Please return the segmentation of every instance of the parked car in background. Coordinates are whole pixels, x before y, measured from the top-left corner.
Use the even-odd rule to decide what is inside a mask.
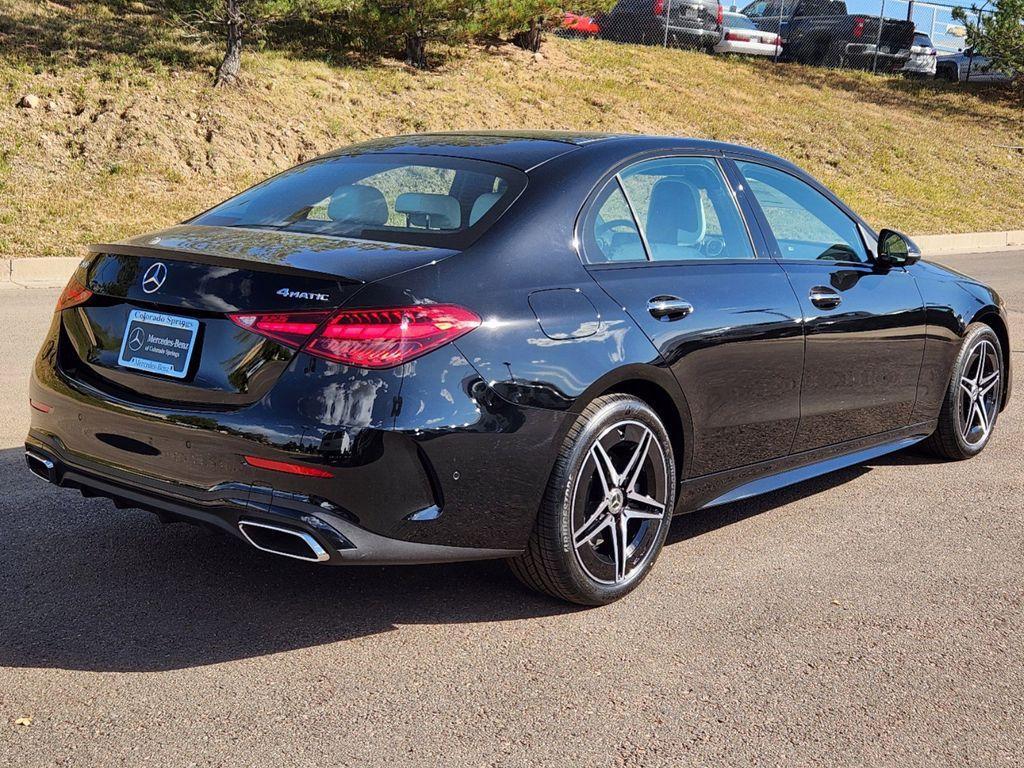
[[[714,53],[725,54],[738,54],[764,56],[774,56],[781,52],[781,39],[777,33],[758,29],[752,20],[740,13],[727,11],[724,15],[722,40],[714,47]]]
[[[793,4],[778,0],[756,0],[743,9],[742,13],[753,20],[759,29],[779,33],[783,44],[782,59],[805,64],[875,69],[880,72],[893,72],[901,70],[908,60],[915,30],[913,22],[860,14],[849,14],[846,3],[841,0],[800,0]]]
[[[937,52],[929,36],[925,33],[919,31],[915,33],[912,45],[909,51],[909,58],[901,70],[904,74],[931,77],[935,76],[937,63]]]
[[[560,31],[564,36],[570,37],[591,38],[600,35],[600,24],[598,19],[569,12],[565,12],[563,18],[562,25]]]
[[[722,37],[723,7],[715,0],[620,0],[607,15],[600,20],[601,36],[614,41],[647,44],[665,44],[672,46],[703,49],[710,52]]]
[[[973,52],[972,48],[952,54],[937,56],[936,73],[938,77],[954,82],[1006,82],[1012,79],[1009,75],[994,68],[989,58]]]

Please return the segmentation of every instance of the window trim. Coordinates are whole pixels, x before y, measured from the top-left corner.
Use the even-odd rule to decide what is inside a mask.
[[[734,181],[721,151],[711,149],[703,151],[697,149],[684,151],[656,150],[622,160],[601,177],[588,196],[577,216],[574,231],[578,255],[584,267],[588,269],[614,269],[702,264],[748,264],[770,259],[771,255],[764,249],[767,244],[761,236],[760,226],[749,221],[750,214],[738,196]],[[703,258],[671,260],[653,260],[644,230],[640,225],[635,209],[621,179],[621,173],[645,162],[676,159],[707,159],[715,164],[745,229],[753,258]],[[592,260],[587,250],[586,226],[595,210],[597,201],[613,181],[617,184],[627,203],[644,248],[646,259],[628,261]]]
[[[762,158],[730,153],[725,158],[737,175],[737,181],[743,183],[742,190],[747,201],[753,211],[763,238],[769,249],[771,258],[781,264],[811,264],[829,266],[848,266],[875,267],[875,248],[871,246],[869,239],[875,239],[874,232],[851,210],[829,190],[811,177],[796,173],[776,163],[767,162]],[[826,260],[814,259],[791,259],[783,257],[780,245],[758,200],[750,188],[747,180],[739,166],[740,162],[763,166],[787,175],[809,187],[820,194],[850,220],[856,230],[867,257],[867,261]]]

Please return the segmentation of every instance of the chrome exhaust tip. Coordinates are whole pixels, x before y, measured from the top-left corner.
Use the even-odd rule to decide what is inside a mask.
[[[284,527],[269,523],[243,520],[238,523],[238,528],[246,540],[256,549],[273,554],[309,562],[324,562],[330,558],[328,552],[310,535],[302,531]]]
[[[25,451],[26,462],[30,471],[39,478],[47,482],[52,484],[56,483],[56,470],[54,462],[45,457],[30,451]]]

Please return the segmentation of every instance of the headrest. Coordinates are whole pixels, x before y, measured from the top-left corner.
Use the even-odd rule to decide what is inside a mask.
[[[398,213],[409,215],[410,224],[435,229],[458,229],[461,223],[461,210],[458,200],[450,195],[422,193],[403,193],[396,198],[395,209]]]
[[[686,246],[692,246],[701,242],[705,234],[706,224],[704,210],[699,191],[694,185],[681,179],[667,177],[659,180],[652,187],[647,219],[647,239],[651,243]]]
[[[474,203],[470,213],[469,226],[476,224],[502,197],[504,193],[498,192],[493,193],[486,193],[479,196]]]
[[[389,216],[387,203],[382,193],[375,188],[363,185],[346,185],[338,188],[332,195],[327,208],[327,215],[333,222],[350,222],[373,226],[382,226],[387,223]]]

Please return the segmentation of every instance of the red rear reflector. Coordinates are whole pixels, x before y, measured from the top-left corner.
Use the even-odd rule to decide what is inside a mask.
[[[391,308],[342,310],[332,314],[326,312],[302,313],[242,313],[229,315],[230,319],[241,327],[321,358],[362,368],[381,369],[395,367],[444,345],[478,327],[481,321],[476,314],[459,306],[438,304]]]
[[[53,410],[52,406],[45,404],[41,402],[30,399],[30,406],[34,409],[40,412],[45,413],[49,413]]]
[[[727,32],[726,36],[726,40],[740,42],[751,42],[752,38],[751,37],[734,32]]]
[[[244,458],[247,464],[254,467],[262,469],[303,476],[327,479],[334,477],[333,473],[322,469],[298,464],[267,459],[249,455],[245,455]]]
[[[59,312],[64,310],[84,303],[93,296],[93,292],[88,289],[73,277],[63,291],[57,302],[56,311]]]

